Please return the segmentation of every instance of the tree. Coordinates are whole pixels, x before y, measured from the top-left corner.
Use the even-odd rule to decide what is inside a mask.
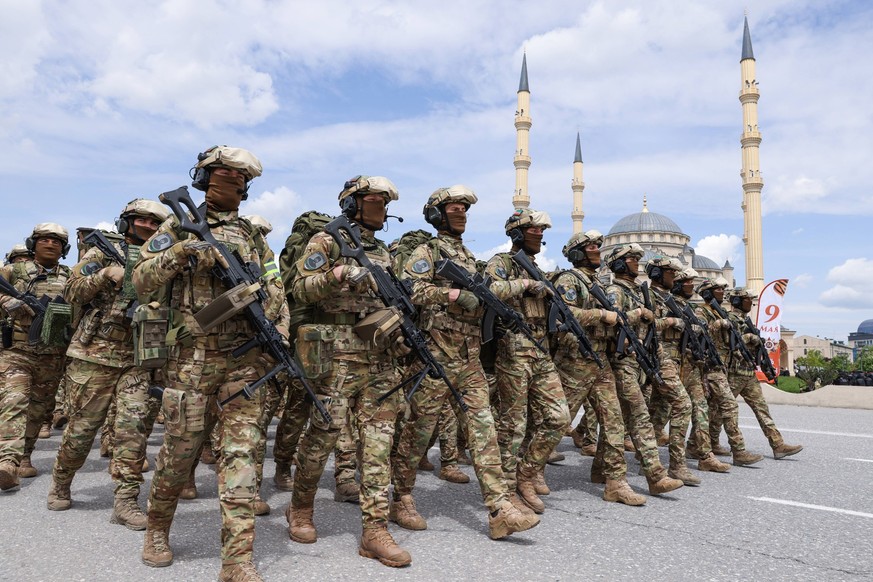
[[[796,359],[797,376],[806,382],[806,391],[811,391],[815,389],[817,381],[820,386],[831,384],[837,378],[839,371],[836,366],[848,364],[845,362],[838,362],[836,365],[824,358],[820,351],[816,350],[812,350],[805,356]]]
[[[862,371],[868,372],[873,371],[873,346],[865,346],[859,354],[855,362],[855,370]]]

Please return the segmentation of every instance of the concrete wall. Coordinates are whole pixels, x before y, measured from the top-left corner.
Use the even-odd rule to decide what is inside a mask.
[[[783,391],[762,382],[762,391],[768,403],[773,404],[781,404],[806,406],[864,409],[873,410],[873,387],[867,386],[841,386],[831,385],[825,386],[811,392],[795,394]]]

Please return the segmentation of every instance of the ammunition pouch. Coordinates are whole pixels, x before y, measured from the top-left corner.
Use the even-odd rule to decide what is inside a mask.
[[[133,300],[137,299],[137,293],[132,281],[132,276],[133,268],[136,264],[140,256],[141,247],[134,245],[128,245],[124,276],[121,291],[121,296],[128,300]]]
[[[46,307],[46,311],[40,331],[40,343],[47,347],[64,347],[69,343],[70,337],[70,327],[72,320],[72,309],[69,304],[63,303],[50,302]]]
[[[169,388],[165,388],[163,392],[162,402],[161,406],[164,417],[164,425],[166,434],[175,437],[180,437],[186,432],[187,424],[187,415],[186,411],[187,401],[187,393],[181,390]]]
[[[230,319],[240,312],[247,306],[258,299],[257,293],[260,289],[260,283],[256,282],[249,285],[242,283],[233,288],[226,291],[207,305],[194,314],[195,319],[203,331],[207,332],[214,327]]]
[[[329,374],[332,368],[334,349],[337,333],[335,327],[324,325],[303,325],[298,328],[296,341],[295,354],[307,379],[314,380],[323,378]]]
[[[162,368],[166,363],[168,358],[167,337],[169,330],[169,322],[170,310],[157,302],[153,302],[146,304],[141,304],[135,310],[132,321],[134,349],[134,365],[147,369],[153,369]]]
[[[84,323],[80,324],[80,330],[78,333],[77,341],[83,345],[89,345],[92,341],[97,332],[102,322],[102,312],[97,309],[91,309],[83,318]]]
[[[186,422],[185,430],[188,432],[199,432],[205,430],[206,420],[207,398],[202,394],[191,394],[189,393],[185,400],[184,414]]]
[[[362,340],[376,346],[387,346],[393,334],[399,327],[402,317],[400,310],[396,307],[392,306],[369,314],[354,326],[354,330],[357,336]]]
[[[2,346],[5,350],[11,347],[13,342],[13,327],[8,321],[4,319],[0,324],[0,337],[2,337]]]

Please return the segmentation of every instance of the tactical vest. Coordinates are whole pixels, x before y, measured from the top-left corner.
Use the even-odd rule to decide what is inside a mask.
[[[639,286],[635,283],[630,283],[624,280],[616,278],[613,283],[607,288],[606,293],[609,300],[614,304],[616,308],[626,313],[641,308],[645,308],[644,302],[639,290]],[[639,338],[644,338],[648,330],[648,324],[639,322],[632,327]]]
[[[439,305],[425,305],[420,308],[418,323],[420,330],[435,330],[458,333],[464,335],[479,335],[482,312],[481,308],[475,312],[467,312],[453,303]],[[460,241],[456,242],[448,237],[441,236],[426,243],[433,257],[433,266],[441,258],[450,260],[472,274],[476,273],[477,266],[475,256]],[[446,289],[452,288],[452,283],[446,279],[437,276],[430,282],[436,287]]]
[[[364,294],[354,293],[345,281],[337,290],[328,297],[316,302],[316,323],[323,323],[341,325],[353,325],[371,313],[384,308],[384,304],[380,298],[371,292]],[[373,264],[378,265],[387,270],[391,265],[391,257],[386,245],[381,241],[372,237],[362,237],[362,245],[366,255]],[[339,256],[339,246],[332,240],[330,268],[341,265],[359,266],[355,259]]]
[[[707,331],[717,349],[717,352],[724,362],[727,362],[730,357],[730,352],[729,348],[730,344],[730,330],[725,328],[714,330],[711,324],[715,321],[723,318],[708,306],[701,306],[695,310],[698,315],[707,325]]]
[[[545,329],[547,314],[546,299],[530,296],[526,293],[509,299],[505,302],[524,315],[527,322],[534,330],[534,335],[539,338],[545,335]],[[522,270],[512,258],[512,253],[500,253],[495,256],[500,262],[506,273],[506,280],[510,281],[529,278],[528,274]]]
[[[10,277],[8,279],[11,284],[22,293],[29,293],[40,299],[45,295],[52,299],[59,297],[63,298],[64,287],[71,274],[70,268],[60,264],[49,271],[32,260],[13,264]],[[49,347],[42,344],[28,345],[28,335],[30,331],[30,324],[22,325],[22,321],[15,319],[12,332],[13,348],[38,354],[62,354],[67,347]]]
[[[601,309],[603,308],[590,294],[589,290],[593,283],[592,274],[576,268],[572,268],[561,273],[555,280],[560,280],[562,284],[572,283],[577,295],[574,306],[582,310]],[[584,330],[593,344],[596,351],[603,351],[606,347],[606,342],[615,336],[614,329],[599,322],[595,324],[584,326]]]

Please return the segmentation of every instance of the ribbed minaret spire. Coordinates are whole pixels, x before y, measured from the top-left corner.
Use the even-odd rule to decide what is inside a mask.
[[[514,165],[516,170],[515,189],[512,201],[515,208],[527,208],[530,203],[528,188],[528,172],[531,162],[529,151],[529,131],[532,125],[529,109],[530,105],[530,96],[525,52],[523,58],[520,81],[517,96],[517,109],[515,117],[515,125],[517,133],[517,146],[514,159]]]
[[[583,162],[581,152],[581,142],[580,135],[577,131],[576,147],[573,168],[572,190],[573,192],[573,209],[571,213],[574,234],[583,232],[583,221],[585,215],[583,209],[583,193],[585,185],[583,179]]]
[[[757,103],[759,98],[758,84],[755,73],[755,62],[747,18],[744,18],[744,29],[741,62],[741,88],[739,99],[742,105],[743,119],[743,129],[741,137],[742,165],[741,173],[743,192],[744,233],[746,280],[746,287],[755,294],[759,293],[763,287],[763,257],[761,203],[761,194],[763,183],[760,170],[759,147],[762,140],[758,125]]]

